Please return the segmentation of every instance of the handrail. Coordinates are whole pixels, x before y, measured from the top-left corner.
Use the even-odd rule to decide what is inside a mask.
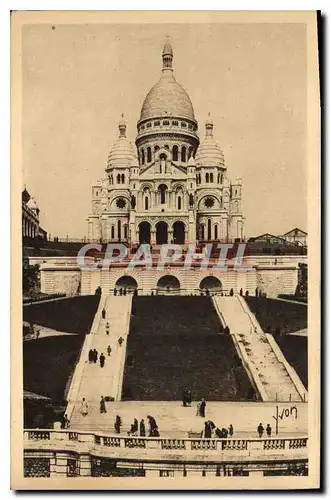
[[[305,388],[301,380],[296,372],[286,359],[280,348],[274,338],[272,334],[265,333],[266,337],[278,361],[283,364],[284,367],[291,379],[296,389],[302,400],[302,401],[307,402],[308,400],[308,392]]]

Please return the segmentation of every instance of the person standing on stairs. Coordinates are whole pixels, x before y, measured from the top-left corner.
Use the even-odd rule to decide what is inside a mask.
[[[98,351],[94,348],[93,352],[94,354],[93,358],[93,362],[96,363],[98,359]]]
[[[102,319],[105,319],[106,315],[106,311],[104,307],[102,310]]]
[[[91,348],[88,355],[88,359],[89,363],[93,362],[94,358],[94,352]]]
[[[109,345],[108,344],[107,351],[108,356],[110,356],[111,352],[111,346]]]
[[[105,363],[105,357],[103,353],[102,352],[99,359],[100,363],[100,367],[103,368]]]
[[[107,413],[105,402],[105,400],[103,396],[101,396],[100,403],[100,414]]]
[[[88,405],[85,399],[86,398],[83,398],[81,403],[81,407],[80,411],[83,417],[86,417],[84,416],[88,415]]]
[[[106,330],[106,334],[109,335],[110,325],[109,327],[109,322],[107,321],[105,329]]]

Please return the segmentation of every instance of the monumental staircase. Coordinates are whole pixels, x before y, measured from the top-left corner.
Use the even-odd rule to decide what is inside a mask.
[[[244,300],[241,296],[236,295],[232,297],[226,296],[217,296],[213,298],[214,304],[222,323],[230,328],[230,332],[237,350],[250,377],[252,382],[255,386],[260,394],[263,401],[305,401],[307,397],[307,392],[296,373],[286,360],[271,335],[265,334]]]

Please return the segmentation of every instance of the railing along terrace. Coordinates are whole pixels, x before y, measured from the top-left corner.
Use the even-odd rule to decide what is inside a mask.
[[[25,429],[24,434],[24,444],[28,449],[44,443],[49,450],[51,446],[62,449],[66,444],[70,448],[74,443],[79,450],[80,445],[84,452],[89,451],[95,453],[113,449],[158,450],[162,452],[173,451],[191,452],[195,451],[222,454],[231,454],[236,453],[247,456],[266,455],[270,455],[287,453],[294,454],[299,451],[301,454],[307,450],[308,437],[266,438],[255,438],[249,439],[225,438],[221,439],[191,438],[142,437],[110,435],[99,433],[80,432],[73,430],[51,430]]]

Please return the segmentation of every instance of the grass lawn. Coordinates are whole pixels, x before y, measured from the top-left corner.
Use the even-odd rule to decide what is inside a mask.
[[[183,387],[190,388],[195,399],[205,398],[210,401],[230,400],[234,401],[252,399],[254,392],[247,374],[238,356],[231,337],[221,332],[221,324],[210,297],[133,297],[133,313],[130,325],[123,388],[123,398],[139,400],[181,400]]]
[[[286,359],[292,366],[294,368],[306,389],[308,390],[308,369],[307,346],[307,337],[302,336],[288,335],[274,336],[274,337],[283,353]]]
[[[30,322],[60,331],[70,333],[75,333],[75,335],[61,335],[30,340],[23,342],[23,384],[24,390],[51,398],[51,402],[24,401],[24,425],[31,427],[37,426],[42,427],[50,426],[54,420],[59,420],[59,413],[54,410],[54,405],[64,405],[71,378],[74,372],[85,338],[85,334],[89,333],[99,303],[100,297],[90,296],[76,297],[23,307],[23,315],[24,321]]]
[[[292,333],[307,328],[307,306],[303,304],[287,302],[280,300],[267,298],[245,297],[245,299],[252,312],[254,313],[262,328],[267,333]]]
[[[42,303],[24,306],[23,311],[23,320],[32,323],[37,324],[57,330],[70,333],[85,334],[89,333],[99,303],[100,297],[93,295],[91,296],[83,296],[75,297]]]

